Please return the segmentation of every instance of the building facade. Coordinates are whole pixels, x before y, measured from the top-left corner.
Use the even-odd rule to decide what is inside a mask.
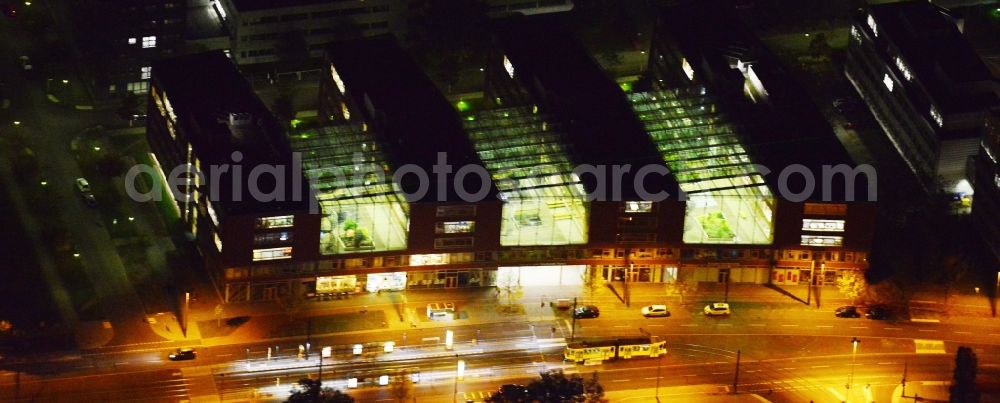
[[[312,206],[237,207],[214,204],[219,221],[205,219],[208,209],[181,204],[181,211],[200,211],[201,223],[216,225],[217,245],[203,228],[197,231],[205,254],[218,262],[210,266],[228,302],[278,298],[293,292],[319,297],[346,292],[505,285],[581,285],[593,277],[614,282],[731,282],[784,284],[833,283],[840,272],[866,269],[873,205],[836,196],[829,200],[789,201],[776,196],[775,183],[752,164],[782,162],[758,150],[752,128],[709,79],[677,86],[650,86],[627,93],[608,78],[581,45],[556,26],[517,22],[497,30],[486,74],[489,105],[469,110],[452,106],[393,38],[382,36],[335,43],[327,49],[319,102],[324,127],[290,132],[285,141],[269,140],[274,150],[296,156],[308,185]],[[182,164],[200,152],[185,152],[184,142],[170,139],[171,120],[201,110],[245,110],[191,105],[206,88],[160,77],[154,68],[154,108],[150,114],[150,141],[178,145],[153,147],[163,166]],[[165,78],[177,74],[181,67],[163,66]],[[229,123],[217,127],[220,136],[230,138]],[[621,169],[620,173],[601,175],[599,169]],[[820,141],[792,146],[831,146]],[[427,175],[423,189],[418,170]],[[441,170],[442,157],[452,168]],[[215,112],[214,121],[229,122]],[[224,143],[215,154],[226,155]],[[665,168],[642,172],[644,166]]]
[[[988,69],[964,38],[947,12],[932,3],[916,1],[888,4],[874,5],[856,18],[851,28],[845,71],[847,77],[864,100],[896,150],[920,182],[931,192],[943,191],[958,194],[971,195],[969,158],[976,154],[986,111],[997,104],[996,84]]]
[[[92,0],[80,2],[73,2],[71,6],[77,19],[79,46],[87,60],[93,79],[92,84],[95,96],[100,99],[117,98],[130,93],[141,95],[148,93],[151,65],[153,61],[177,54],[184,44],[187,4],[187,0],[167,0],[157,1],[135,0],[117,1]]]
[[[996,260],[1000,262],[1000,112],[994,110],[986,121],[986,129],[980,145],[979,152],[975,159],[975,169],[976,177],[974,183],[976,194],[976,199],[972,209],[972,219]]]

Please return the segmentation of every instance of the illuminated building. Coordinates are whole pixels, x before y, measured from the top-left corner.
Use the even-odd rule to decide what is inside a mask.
[[[968,159],[977,153],[985,112],[992,106],[998,105],[993,79],[988,69],[966,40],[947,11],[934,4],[922,0],[874,5],[858,16],[851,27],[845,73],[867,105],[897,152],[926,190],[932,193],[940,191],[967,196],[971,195]]]
[[[1000,261],[1000,112],[995,111],[990,114],[986,122],[986,130],[980,144],[979,152],[975,158],[975,169],[976,177],[973,183],[975,189],[976,199],[972,207],[972,221],[980,232],[990,249],[994,257],[994,261]]]

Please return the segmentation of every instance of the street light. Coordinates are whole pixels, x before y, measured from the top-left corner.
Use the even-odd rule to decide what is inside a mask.
[[[457,390],[458,382],[464,378],[465,364],[464,360],[458,360],[457,364],[455,381],[454,384],[453,402],[457,403]]]

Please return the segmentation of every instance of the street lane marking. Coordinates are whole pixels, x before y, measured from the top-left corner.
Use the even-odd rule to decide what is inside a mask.
[[[631,326],[627,325],[616,325],[613,327],[618,328],[627,328]]]
[[[834,326],[830,325],[818,325],[815,327],[820,328],[831,328]]]
[[[816,366],[812,366],[810,367],[815,369],[818,368],[827,368],[831,366],[827,365],[814,365]]]
[[[718,324],[718,326],[732,326],[732,324],[725,323],[722,323]]]
[[[915,351],[916,354],[946,354],[944,342],[941,340],[914,339]]]
[[[911,319],[911,322],[928,323],[938,323],[941,321],[937,319]]]
[[[646,377],[648,378],[644,378],[644,380],[655,380],[659,378],[656,377]]]
[[[749,326],[758,327],[762,327],[766,325],[764,324],[749,324]]]
[[[648,325],[648,327],[662,327],[665,325],[659,324],[655,324],[651,325]]]
[[[685,374],[687,375],[683,375],[681,376],[688,377],[694,377],[698,375],[696,374]]]
[[[935,332],[938,330],[932,329],[918,329],[918,331],[923,332]]]
[[[749,373],[752,373],[759,372],[759,370],[747,370],[743,372]]]
[[[614,379],[616,380],[612,380],[612,382],[626,382],[631,381],[628,379]]]
[[[683,324],[679,326],[688,327],[694,327],[698,325],[696,324]]]
[[[966,331],[954,331],[954,333],[959,334],[969,334],[972,332]]]
[[[888,327],[884,328],[884,330],[901,330],[901,328],[891,327]]]
[[[784,324],[781,326],[786,327],[796,327],[800,325],[796,324]]]
[[[852,326],[851,329],[866,329],[869,327],[865,326]]]
[[[712,375],[720,375],[729,374],[728,372],[713,372]]]
[[[891,365],[896,364],[893,362],[881,362],[877,363],[877,365]]]

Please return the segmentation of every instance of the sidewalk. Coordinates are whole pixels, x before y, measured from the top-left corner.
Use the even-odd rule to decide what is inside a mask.
[[[620,390],[605,392],[605,398],[612,402],[670,402],[681,401],[691,403],[721,403],[744,402],[766,403],[771,402],[757,394],[730,394],[722,387],[715,385],[693,385],[685,386],[659,387],[658,395],[656,388],[651,388],[624,390]]]

